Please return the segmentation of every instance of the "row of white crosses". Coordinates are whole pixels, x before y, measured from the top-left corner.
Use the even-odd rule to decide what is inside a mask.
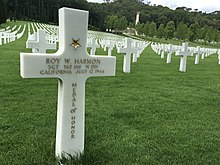
[[[128,73],[130,73],[131,60],[131,56],[133,53],[133,63],[137,62],[137,58],[140,57],[141,52],[151,43],[147,42],[143,42],[133,41],[132,40],[131,38],[126,38],[125,41],[124,47],[118,49],[118,53],[124,53],[123,70],[123,72]]]
[[[1,29],[0,34],[0,45],[7,44],[12,42],[16,40],[21,38],[24,34],[26,27],[26,25],[23,26],[23,29],[21,25],[17,28],[17,25],[13,26],[15,27],[10,28],[10,26],[5,29]]]
[[[160,58],[164,58],[165,57],[164,55],[166,51],[167,53],[167,58],[166,62],[169,63],[171,63],[171,56],[173,52],[176,52],[176,56],[180,55],[181,57],[180,63],[180,67],[179,71],[182,72],[186,72],[186,66],[187,56],[193,56],[195,53],[195,64],[199,64],[200,54],[202,55],[201,58],[202,59],[204,59],[204,57],[207,57],[211,55],[211,54],[215,54],[217,50],[216,49],[206,48],[200,48],[199,46],[195,48],[196,47],[188,47],[188,43],[183,43],[182,46],[179,46],[170,44],[166,45],[167,44],[161,44],[153,43],[151,46],[154,51],[162,57]]]
[[[101,47],[102,48],[106,51],[108,50],[108,56],[111,56],[112,52],[113,49],[116,48],[118,53],[125,53],[123,67],[123,71],[126,73],[130,73],[130,63],[131,55],[133,55],[132,59],[134,63],[135,63],[142,52],[149,44],[148,42],[145,42],[132,39],[126,39],[123,37],[107,33],[97,32],[89,32],[89,36],[87,46],[91,48],[90,53],[90,55],[93,51],[93,55],[96,49]]]
[[[86,50],[87,38],[88,16],[88,12],[84,11],[67,8],[61,8],[59,11],[59,49],[55,54],[37,53],[21,53],[20,58],[21,76],[24,78],[58,78],[59,82],[58,91],[58,103],[57,120],[56,143],[56,156],[61,157],[62,154],[69,159],[69,155],[75,155],[83,152],[84,148],[84,132],[85,110],[85,83],[87,78],[94,76],[114,76],[115,72],[116,58],[109,56],[98,56],[88,55]]]

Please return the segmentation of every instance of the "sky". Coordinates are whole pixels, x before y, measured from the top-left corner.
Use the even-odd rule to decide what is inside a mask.
[[[188,8],[197,9],[200,11],[209,13],[212,12],[216,11],[220,11],[220,0],[149,0],[151,5],[157,4],[156,5],[168,6],[167,7],[174,9],[177,7],[183,7],[183,6]],[[89,2],[96,2],[101,3],[104,1],[102,0],[86,0]],[[144,1],[147,2],[147,0]]]

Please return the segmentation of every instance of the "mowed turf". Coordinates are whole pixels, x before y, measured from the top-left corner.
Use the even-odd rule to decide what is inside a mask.
[[[171,64],[165,64],[166,60],[155,54],[149,46],[142,54],[137,63],[132,63],[130,75],[122,72],[123,54],[117,54],[115,50],[112,54],[117,57],[117,68],[115,77],[104,77],[88,78],[86,85],[86,95],[85,152],[77,163],[87,165],[168,165],[175,164],[180,165],[211,164],[220,164],[220,65],[218,65],[217,54],[213,55],[200,61],[200,65],[194,65],[194,57],[189,57],[187,61],[187,73],[179,73],[179,64],[180,58],[173,55]],[[25,42],[27,38],[27,30],[25,36],[16,42],[0,46],[0,142],[0,165],[51,165],[56,164],[55,151],[56,118],[57,104],[57,79],[22,79],[20,76],[20,65],[19,57],[21,51],[30,52],[30,49],[25,49]],[[96,54],[106,55],[107,53],[100,49]]]

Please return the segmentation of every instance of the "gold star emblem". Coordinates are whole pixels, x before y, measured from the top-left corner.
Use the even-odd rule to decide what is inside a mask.
[[[71,40],[73,41],[71,45],[74,49],[76,49],[81,46],[79,43],[79,41],[80,39],[77,40],[73,39]]]

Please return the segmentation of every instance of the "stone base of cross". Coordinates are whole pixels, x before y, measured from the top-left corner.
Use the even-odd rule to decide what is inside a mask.
[[[61,8],[59,11],[59,49],[55,54],[37,53],[21,53],[20,58],[21,76],[24,78],[59,78],[58,93],[57,130],[56,133],[56,156],[60,157],[62,155],[69,159],[69,155],[75,155],[84,151],[84,134],[85,112],[85,83],[87,78],[94,76],[115,76],[116,57],[98,56],[89,56],[87,52],[86,47],[88,20],[88,11],[77,10],[68,8]]]

